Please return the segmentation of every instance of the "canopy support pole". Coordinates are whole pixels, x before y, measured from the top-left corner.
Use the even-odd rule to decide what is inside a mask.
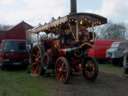
[[[76,41],[79,41],[79,22],[77,20],[76,25]]]
[[[74,39],[76,40],[76,38],[74,32],[73,31],[75,30],[72,30],[72,27],[69,23],[69,27]]]

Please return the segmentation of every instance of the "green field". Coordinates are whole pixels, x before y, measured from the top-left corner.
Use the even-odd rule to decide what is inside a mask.
[[[52,78],[40,77],[42,76],[38,77],[32,77],[31,75],[24,71],[4,71],[0,70],[0,96],[53,96],[52,93],[54,93],[56,91],[55,87],[59,82],[56,81],[55,78],[51,77]],[[107,65],[102,65],[98,66],[100,67],[100,72],[102,72],[114,74],[121,75],[123,74],[123,70],[119,67],[112,67],[114,66],[107,64],[109,65],[105,64]]]
[[[10,71],[1,71],[0,69],[0,96],[49,96],[49,93],[48,88],[47,88],[49,83],[53,83],[52,82],[48,82],[48,80],[44,78],[43,80],[42,77],[35,77],[29,76],[31,75],[26,72],[22,71],[12,71],[14,72]]]
[[[111,64],[99,64],[100,73],[101,72],[108,73],[120,76],[124,75],[124,71],[123,67],[114,66]]]

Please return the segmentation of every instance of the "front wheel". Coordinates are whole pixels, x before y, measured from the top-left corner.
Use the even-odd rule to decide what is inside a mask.
[[[66,58],[64,57],[59,57],[56,62],[56,68],[55,66],[56,70],[56,79],[64,83],[64,84],[68,83],[68,82],[70,78],[70,72],[71,74],[70,66]]]
[[[91,81],[95,81],[98,75],[98,66],[96,60],[93,58],[86,58],[84,61],[83,65],[81,66],[83,67],[82,70],[83,75],[85,79]]]

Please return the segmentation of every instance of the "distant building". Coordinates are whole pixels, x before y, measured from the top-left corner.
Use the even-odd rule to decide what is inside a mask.
[[[6,30],[0,30],[0,42],[4,39],[25,39],[26,41],[27,37],[28,39],[26,31],[29,29],[34,28],[32,26],[27,23],[23,21],[18,24],[12,27],[12,26],[9,28],[4,29]]]

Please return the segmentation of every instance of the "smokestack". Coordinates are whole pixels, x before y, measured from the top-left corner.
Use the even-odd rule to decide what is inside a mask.
[[[70,0],[70,5],[71,3],[70,7],[71,5],[71,10],[70,14],[74,14],[77,13],[77,1],[75,0]]]

